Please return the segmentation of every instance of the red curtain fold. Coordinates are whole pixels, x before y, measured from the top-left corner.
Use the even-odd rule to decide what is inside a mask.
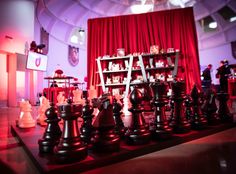
[[[182,78],[186,81],[186,92],[189,93],[195,83],[201,89],[200,71],[197,38],[195,25],[193,12],[193,8],[186,8],[182,9],[178,9],[163,11],[140,14],[111,17],[91,19],[88,20],[88,47],[87,51],[88,60],[87,71],[88,77],[88,89],[92,86],[96,87],[99,82],[98,74],[96,74],[97,69],[96,60],[97,57],[107,55],[115,55],[117,48],[125,48],[125,53],[128,54],[136,52],[149,52],[151,45],[159,45],[159,47],[164,49],[171,48],[179,49],[181,54],[180,53],[178,76]]]

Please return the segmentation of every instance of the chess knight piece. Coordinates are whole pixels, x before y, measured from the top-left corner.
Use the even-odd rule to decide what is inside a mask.
[[[171,82],[172,92],[171,100],[173,101],[174,109],[172,118],[170,121],[169,126],[172,127],[174,133],[184,133],[189,132],[191,127],[187,120],[186,119],[184,113],[184,103],[183,103],[186,97],[185,89],[186,90],[185,82],[183,81],[174,80],[172,84]]]
[[[155,129],[152,133],[156,140],[157,139],[167,139],[171,137],[172,135],[172,130],[168,125],[168,124],[165,112],[165,105],[168,104],[168,99],[167,95],[168,89],[168,84],[165,82],[161,81],[157,81],[155,82],[150,84],[153,96],[153,100],[151,102],[153,106],[154,104],[154,114],[156,118],[155,119]]]
[[[80,132],[79,132],[77,119],[81,114],[82,109],[82,105],[76,105],[72,104],[72,100],[68,98],[67,104],[61,105],[58,106],[59,114],[60,116],[63,120],[63,132],[58,145],[54,148],[54,150],[56,157],[56,161],[60,163],[69,163],[77,161],[81,161],[87,157],[87,148],[85,144],[82,141],[80,137]]]
[[[47,118],[45,122],[47,123],[47,126],[44,133],[43,138],[38,141],[39,147],[40,154],[41,153],[52,153],[54,148],[59,142],[60,137],[62,132],[61,131],[59,126],[58,123],[60,120],[58,117],[58,113],[53,103],[51,103],[49,108],[45,111],[45,114]]]
[[[219,101],[219,107],[217,112],[219,117],[222,122],[231,122],[233,121],[233,117],[229,110],[227,103],[227,102],[229,98],[229,94],[224,92],[220,92],[222,93],[217,93],[217,98]]]
[[[142,93],[138,90],[136,86],[135,86],[133,90],[130,94],[130,101],[132,105],[132,106],[129,110],[132,114],[131,118],[131,122],[130,126],[126,132],[125,135],[125,137],[127,144],[133,145],[137,145],[144,144],[148,143],[150,139],[150,132],[146,126],[145,123],[145,121],[142,115],[143,109],[141,106],[141,103],[143,99]]]
[[[202,129],[206,127],[207,123],[207,121],[205,117],[202,113],[201,109],[200,96],[200,92],[198,90],[196,85],[195,84],[191,92],[191,96],[193,101],[193,113],[192,117],[190,121],[192,129]]]
[[[92,125],[92,121],[93,117],[94,117],[93,112],[94,111],[92,106],[89,104],[89,100],[87,99],[86,98],[85,104],[82,109],[82,114],[83,122],[80,129],[81,131],[81,136],[80,136],[83,141],[88,144],[90,143],[90,138],[91,140],[92,133],[94,129]]]
[[[35,127],[36,123],[36,122],[33,118],[31,114],[32,110],[32,107],[30,103],[29,102],[29,101],[22,100],[20,103],[20,117],[18,121],[18,126],[21,128],[28,128]]]
[[[48,124],[44,121],[46,120],[45,111],[50,107],[50,103],[48,99],[46,97],[42,96],[41,96],[39,100],[40,100],[40,105],[38,109],[38,116],[36,120],[38,121],[36,122],[42,126],[46,126]]]
[[[92,149],[97,152],[111,152],[118,151],[120,148],[120,139],[119,135],[115,133],[115,122],[113,116],[113,107],[111,103],[110,105],[110,101],[107,97],[109,96],[106,96],[101,99],[101,102],[99,107],[98,107],[100,111],[97,116],[93,124],[95,131],[91,139]]]
[[[217,112],[216,114],[217,108],[215,101],[216,95],[214,91],[210,88],[208,90],[207,88],[206,95],[206,99],[203,104],[202,106],[202,110],[205,115],[206,115],[208,124],[210,125],[214,125],[219,123],[220,122]]]

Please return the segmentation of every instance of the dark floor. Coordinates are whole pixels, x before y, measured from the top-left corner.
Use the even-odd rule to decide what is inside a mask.
[[[143,173],[174,174],[193,174],[236,174],[236,128],[232,128],[225,131],[192,141],[142,156],[111,165],[86,172],[87,174],[98,173],[104,174],[109,173],[129,174],[134,173],[139,174]],[[22,147],[14,137],[12,137],[10,130],[10,125],[14,124],[20,113],[19,108],[0,108],[0,174],[7,174],[13,173],[22,174],[35,174],[39,173],[37,169],[32,162]],[[33,112],[34,119],[37,115],[37,107],[33,107]],[[230,108],[231,112],[236,113],[235,109]],[[234,113],[234,118],[236,117]]]

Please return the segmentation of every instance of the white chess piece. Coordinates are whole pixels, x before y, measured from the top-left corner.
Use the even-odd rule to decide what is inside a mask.
[[[60,104],[65,104],[65,99],[64,92],[62,91],[60,91],[57,97],[57,101],[58,103],[56,104],[62,105]]]
[[[123,120],[125,127],[129,127],[130,125],[129,126],[131,119],[130,121],[132,113],[129,111],[128,110],[130,107],[131,109],[131,104],[129,100],[128,96],[125,96],[123,100],[123,104],[124,102],[123,107],[123,112],[124,116]]]
[[[77,104],[81,104],[84,105],[85,103],[86,102],[82,99],[82,95],[83,91],[81,89],[77,89],[72,91],[73,95],[73,102]]]
[[[24,101],[23,99],[20,103],[20,111],[21,109],[20,117],[18,122],[18,126],[21,128],[26,128],[35,127],[35,120],[33,119],[31,114],[32,108],[31,103],[30,105],[29,101]]]
[[[49,101],[46,97],[42,96],[41,96],[39,100],[40,100],[40,105],[38,109],[38,112],[37,123],[43,126],[48,124],[45,122],[46,118],[45,112],[50,106]]]

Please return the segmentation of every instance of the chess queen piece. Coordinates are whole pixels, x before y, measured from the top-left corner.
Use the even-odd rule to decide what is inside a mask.
[[[113,115],[115,122],[115,132],[119,135],[121,136],[119,137],[124,137],[125,132],[126,130],[124,126],[124,124],[121,118],[122,112],[121,113],[122,105],[116,101],[118,100],[114,98],[113,101]]]
[[[195,84],[191,92],[191,95],[193,103],[192,108],[193,106],[193,113],[192,117],[190,121],[192,129],[197,129],[197,130],[205,128],[207,124],[207,119],[206,121],[205,115],[202,114],[200,98],[200,92],[198,90],[196,85]]]
[[[47,125],[44,133],[43,138],[38,141],[39,147],[40,154],[41,153],[53,153],[53,150],[55,146],[59,143],[59,140],[61,136],[61,130],[58,124],[58,123],[60,120],[58,117],[58,112],[55,107],[53,103],[51,103],[49,108],[45,111],[45,114],[47,118],[45,122],[47,123]]]
[[[202,106],[202,110],[205,115],[206,115],[208,124],[210,125],[214,125],[220,123],[220,120],[217,113],[216,114],[217,108],[215,100],[216,96],[216,95],[214,91],[210,88],[206,90],[206,98]]]
[[[46,116],[45,114],[46,110],[50,107],[50,105],[49,101],[46,97],[42,96],[40,98],[40,105],[38,109],[38,116],[36,120],[38,124],[42,126],[46,126],[47,124],[45,120],[46,120]]]
[[[85,144],[82,141],[80,137],[80,132],[79,132],[77,119],[81,114],[82,109],[82,105],[76,105],[72,104],[72,100],[68,98],[67,104],[61,105],[58,106],[59,114],[60,116],[63,120],[63,131],[58,145],[54,147],[54,151],[56,156],[56,161],[60,163],[69,163],[77,161],[81,161],[87,157],[87,148]]]
[[[32,110],[32,107],[30,103],[29,102],[29,101],[22,100],[20,103],[20,117],[18,121],[18,126],[21,128],[28,128],[35,127],[36,123],[36,122],[33,118],[31,114]]]
[[[170,121],[169,126],[172,127],[174,133],[185,133],[190,131],[191,127],[187,120],[186,119],[184,113],[184,101],[186,97],[186,91],[185,93],[186,87],[185,82],[183,81],[174,80],[171,84],[172,92],[171,100],[173,101],[173,105],[174,107],[172,119]]]
[[[136,86],[135,86],[133,90],[130,94],[130,101],[132,105],[132,106],[129,110],[132,114],[131,118],[131,122],[130,125],[125,134],[125,139],[127,144],[132,145],[139,145],[148,143],[150,139],[150,132],[148,128],[145,124],[145,121],[142,114],[143,110],[142,106],[141,108],[141,103],[143,99],[143,97],[142,93],[138,90]]]
[[[229,98],[229,94],[224,92],[220,92],[222,93],[217,93],[217,98],[219,102],[219,107],[217,112],[219,117],[222,123],[223,122],[231,122],[233,121],[233,117],[229,110],[227,103],[227,102]]]
[[[152,105],[154,105],[155,124],[155,128],[153,132],[152,133],[155,139],[167,139],[171,137],[172,135],[172,129],[169,127],[165,112],[165,107],[168,103],[168,99],[167,95],[168,89],[168,84],[165,82],[161,81],[157,81],[155,82],[150,84],[153,96],[153,100],[151,102]]]
[[[118,134],[116,134],[115,129],[115,122],[113,116],[113,107],[111,103],[110,105],[110,101],[107,97],[109,96],[106,96],[101,99],[101,103],[99,107],[98,107],[100,111],[97,116],[93,124],[93,126],[95,130],[91,139],[91,142],[93,151],[98,152],[114,152],[119,150],[120,148],[120,138]]]
[[[94,111],[92,106],[89,104],[89,100],[87,99],[86,98],[85,104],[82,109],[82,114],[83,122],[80,129],[81,130],[81,134],[80,136],[83,141],[87,144],[91,143],[90,142],[90,138],[91,140],[92,133],[94,129],[92,125],[92,121],[93,117],[94,117],[93,112]]]

